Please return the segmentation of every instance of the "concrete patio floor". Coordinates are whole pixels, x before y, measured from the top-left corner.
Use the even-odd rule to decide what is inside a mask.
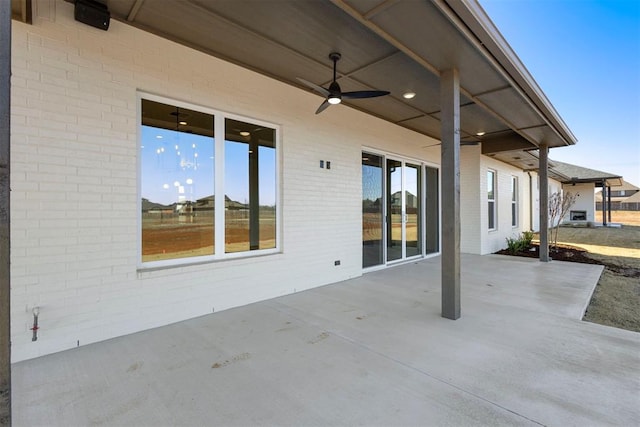
[[[13,420],[15,426],[60,425],[194,426],[261,425],[327,426],[332,425],[465,425],[638,425],[640,421],[640,334],[579,321],[601,272],[601,266],[559,262],[541,263],[536,260],[498,256],[462,256],[462,318],[454,322],[440,317],[440,259],[434,258],[366,274],[359,278],[15,364],[13,368]]]

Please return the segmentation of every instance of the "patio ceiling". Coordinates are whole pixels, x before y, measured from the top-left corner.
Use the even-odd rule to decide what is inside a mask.
[[[544,143],[551,147],[573,145],[576,139],[477,2],[473,0],[408,1],[404,0],[282,0],[272,1],[250,0],[234,1],[188,0],[164,2],[149,0],[103,0],[108,6],[112,18],[226,60],[308,91],[296,78],[301,78],[326,87],[330,82],[333,68],[328,53],[336,51],[343,55],[338,64],[338,81],[344,91],[376,89],[391,91],[391,96],[345,102],[354,108],[440,140],[440,71],[452,68],[459,69],[461,89],[461,141],[466,142],[482,142],[483,154],[532,150]],[[30,0],[12,0],[16,17],[25,16]],[[406,92],[416,92],[415,98],[408,100],[401,96]]]

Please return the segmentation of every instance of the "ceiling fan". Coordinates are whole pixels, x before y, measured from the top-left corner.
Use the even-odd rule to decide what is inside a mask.
[[[341,54],[336,52],[329,53],[329,57],[333,62],[333,79],[328,89],[301,78],[297,78],[300,82],[319,93],[326,98],[316,111],[316,114],[319,114],[331,105],[339,104],[344,99],[357,99],[377,97],[390,94],[390,91],[382,91],[374,90],[362,91],[342,92],[340,87],[336,80],[336,67],[337,61],[341,59]]]

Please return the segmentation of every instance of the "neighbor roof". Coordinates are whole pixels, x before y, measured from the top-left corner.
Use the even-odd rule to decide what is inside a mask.
[[[622,185],[622,177],[618,175],[610,173],[587,168],[580,166],[557,161],[553,160],[553,169],[557,172],[569,178],[560,182],[565,183],[602,183],[604,180],[608,186],[613,186],[617,187]]]
[[[621,201],[623,203],[640,203],[640,192],[636,192],[636,193],[632,195]]]

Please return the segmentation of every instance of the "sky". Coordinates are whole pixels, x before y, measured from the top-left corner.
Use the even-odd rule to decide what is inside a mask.
[[[152,202],[167,205],[183,201],[193,201],[214,195],[214,138],[148,126],[142,126],[142,137],[141,154],[142,158],[141,187],[142,197]],[[225,195],[235,202],[249,203],[249,153],[248,144],[226,141],[225,146]],[[273,206],[276,196],[275,149],[261,146],[259,150],[259,204]]]
[[[577,139],[577,145],[552,149],[549,154],[552,159],[623,176],[626,181],[640,187],[640,0],[479,0],[481,5],[538,84]]]

